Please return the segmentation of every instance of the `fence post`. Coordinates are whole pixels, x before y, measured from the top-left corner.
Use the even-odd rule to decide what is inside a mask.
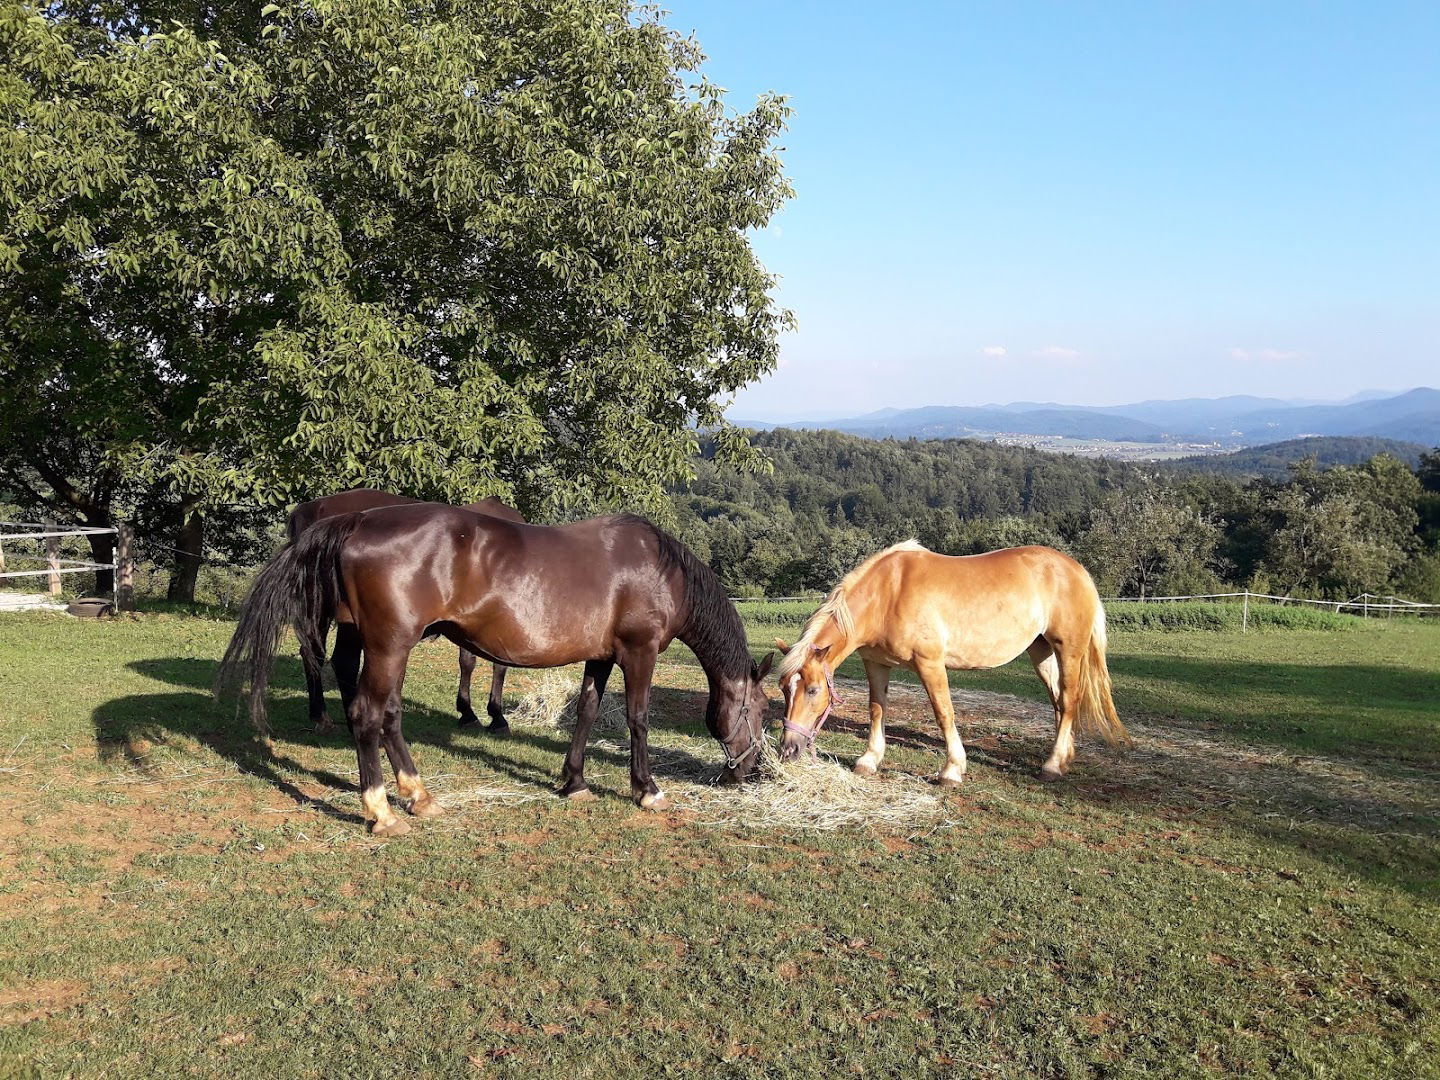
[[[1244,592],[1243,598],[1242,617],[1242,632],[1248,632],[1248,615],[1250,594],[1247,588]]]
[[[1362,618],[1368,619],[1368,611],[1369,603],[1368,605],[1369,594],[1367,593],[1362,594]]]
[[[128,523],[122,522],[117,525],[117,535],[115,553],[115,604],[117,611],[127,611],[134,609],[134,593],[133,578],[134,574],[133,545],[133,527]]]
[[[62,590],[61,576],[59,572],[59,538],[55,536],[46,536],[45,545],[48,570],[49,592],[52,596],[59,595]],[[44,524],[46,532],[53,532],[57,527],[55,522],[46,520]]]

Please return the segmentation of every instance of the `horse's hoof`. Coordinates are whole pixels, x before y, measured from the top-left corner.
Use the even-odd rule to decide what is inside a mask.
[[[420,818],[429,818],[441,816],[444,812],[443,808],[433,796],[426,796],[425,798],[412,801],[409,807],[410,815]]]
[[[1054,783],[1059,782],[1065,779],[1065,774],[1059,770],[1049,766],[1044,766],[1040,771],[1038,775],[1039,780],[1044,783]]]
[[[639,800],[640,807],[648,811],[660,812],[670,809],[673,804],[663,793],[648,793]]]
[[[570,792],[561,791],[557,793],[563,798],[574,803],[583,803],[595,801],[598,799],[588,787],[582,787]]]
[[[459,717],[457,721],[457,727],[464,728],[475,728],[481,726],[479,718],[473,715]]]
[[[941,788],[952,789],[961,787],[963,783],[963,777],[957,778],[940,774],[935,777],[933,782]]]
[[[396,817],[383,821],[376,821],[371,823],[370,830],[373,836],[384,838],[398,837],[407,833],[411,830],[411,826],[401,818]]]
[[[877,768],[869,763],[862,761],[857,761],[852,770],[854,774],[866,777],[874,777],[877,773]]]
[[[335,730],[335,725],[327,719],[319,720],[314,723],[314,732],[319,735],[331,735]]]
[[[503,738],[508,737],[511,733],[510,725],[506,722],[497,723],[493,722],[485,728],[487,733],[494,737]]]

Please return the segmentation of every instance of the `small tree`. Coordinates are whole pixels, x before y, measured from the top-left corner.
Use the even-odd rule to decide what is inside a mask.
[[[1338,467],[1321,473],[1310,460],[1293,468],[1291,481],[1273,492],[1266,508],[1272,524],[1263,568],[1287,594],[1307,591],[1331,598],[1387,588],[1415,545],[1416,509],[1421,487],[1412,473],[1398,460],[1382,454],[1359,468]]]
[[[1080,557],[1104,592],[1135,593],[1143,598],[1160,590],[1188,590],[1206,588],[1215,579],[1210,569],[1221,534],[1216,524],[1195,509],[1159,487],[1137,487],[1114,494],[1094,511],[1089,528],[1080,541]]]

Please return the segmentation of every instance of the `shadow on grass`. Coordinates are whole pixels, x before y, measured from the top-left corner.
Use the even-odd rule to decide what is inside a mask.
[[[1440,894],[1440,798],[1432,755],[1414,752],[1406,738],[1376,738],[1371,718],[1337,709],[1331,734],[1336,750],[1320,752],[1304,732],[1293,732],[1296,717],[1277,717],[1265,727],[1263,709],[1252,704],[1249,722],[1263,725],[1258,738],[1242,723],[1146,714],[1120,706],[1131,721],[1137,749],[1114,755],[1092,740],[1081,740],[1076,767],[1066,782],[1048,789],[1057,800],[1144,811],[1176,822],[1205,817],[1244,829],[1277,846],[1287,846],[1331,863],[1352,874],[1431,898]],[[986,723],[984,709],[961,703],[956,715],[971,758],[1022,783],[1033,782],[1053,743],[1047,702],[1023,720],[1001,707],[998,722]],[[1426,682],[1409,670],[1363,666],[1327,668],[1330,680],[1343,671],[1365,689],[1367,707],[1391,710],[1396,724],[1418,723],[1437,707],[1428,698],[1416,713],[1412,703]],[[937,769],[944,759],[944,746],[928,702],[918,694],[892,695],[887,741],[895,747],[932,756]],[[1231,681],[1222,666],[1195,664],[1185,674],[1223,698],[1258,678],[1270,694],[1285,694],[1282,675],[1294,678],[1313,669],[1304,665],[1238,665],[1243,670]],[[830,746],[846,762],[863,751],[867,730],[864,687],[856,688],[830,726],[834,733],[853,737],[851,747]],[[1011,690],[997,681],[966,680],[965,689],[981,686],[996,693]],[[1321,701],[1321,690],[1312,687],[1310,697]],[[1170,659],[1163,670],[1172,672],[1177,665]]]
[[[232,702],[216,702],[209,693],[218,665],[212,660],[177,657],[130,662],[129,667],[141,675],[182,688],[180,692],[129,696],[104,703],[91,714],[100,759],[125,761],[139,772],[151,771],[147,756],[134,749],[144,741],[163,744],[173,738],[193,739],[248,774],[261,778],[300,805],[312,806],[330,818],[360,824],[362,818],[305,793],[291,778],[306,776],[330,789],[358,790],[355,779],[307,765],[281,750],[268,748]],[[513,727],[509,736],[497,737],[478,727],[459,728],[454,714],[438,712],[407,699],[403,712],[404,737],[414,747],[430,746],[472,761],[522,784],[551,789],[557,785],[563,757],[569,745],[568,734],[547,729]],[[354,746],[342,721],[331,735],[315,732],[304,698],[271,699],[269,720],[274,736],[287,744],[322,750]],[[651,728],[708,738],[703,727],[706,693],[653,687],[651,701]],[[719,773],[719,760],[710,761],[669,745],[661,757],[653,756],[652,769],[661,783]],[[303,676],[298,659],[279,657],[271,687],[303,686]],[[586,759],[629,769],[629,754],[593,745],[600,732],[594,732]],[[554,765],[540,765],[506,748],[544,752]],[[673,717],[696,717],[693,722],[676,722]],[[339,702],[329,702],[333,720]],[[617,737],[628,741],[627,731]]]

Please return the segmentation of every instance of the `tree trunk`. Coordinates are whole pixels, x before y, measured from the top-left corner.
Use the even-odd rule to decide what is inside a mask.
[[[114,534],[91,534],[87,536],[93,562],[101,564],[114,563]],[[102,596],[114,593],[115,571],[111,570],[96,570],[94,575],[95,579],[94,595]]]
[[[167,600],[180,602],[193,603],[199,570],[203,560],[204,522],[201,513],[182,506],[182,521],[176,536],[174,563],[172,567],[167,595]]]

